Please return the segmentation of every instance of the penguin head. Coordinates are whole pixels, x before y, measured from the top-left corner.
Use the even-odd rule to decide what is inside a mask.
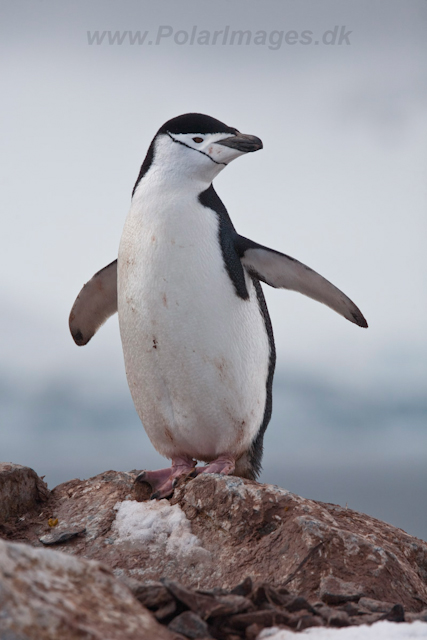
[[[257,151],[263,147],[262,141],[257,137],[240,133],[237,129],[233,128],[214,118],[203,114],[193,113],[188,113],[169,120],[158,131],[151,145],[141,170],[137,184],[150,167],[163,171],[170,178],[174,176],[181,180],[201,180],[205,182],[211,182],[218,173],[233,160],[249,152]]]

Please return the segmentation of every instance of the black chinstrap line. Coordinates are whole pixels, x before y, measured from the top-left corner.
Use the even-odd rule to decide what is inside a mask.
[[[167,135],[174,141],[172,142],[178,143],[192,150],[196,151],[209,158],[210,160],[216,164],[221,165],[227,166],[227,163],[222,162],[218,162],[215,160],[208,154],[200,150],[194,148],[182,141],[178,140],[175,139],[170,133],[171,132],[167,132]]]

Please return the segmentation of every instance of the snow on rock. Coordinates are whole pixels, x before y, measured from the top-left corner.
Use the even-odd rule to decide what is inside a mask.
[[[187,564],[197,562],[210,561],[211,554],[201,546],[200,540],[191,532],[191,524],[178,504],[172,505],[165,499],[158,501],[140,502],[129,500],[117,503],[114,508],[117,512],[116,518],[111,527],[112,538],[115,544],[128,543],[135,545],[149,545],[151,554],[164,554],[172,556]]]
[[[380,621],[370,626],[364,625],[336,629],[332,628],[326,628],[312,627],[303,631],[298,634],[298,638],[310,640],[427,640],[427,623],[418,621],[411,623],[397,623],[385,621]],[[275,628],[264,629],[258,636],[256,640],[295,640],[296,634],[292,631]]]

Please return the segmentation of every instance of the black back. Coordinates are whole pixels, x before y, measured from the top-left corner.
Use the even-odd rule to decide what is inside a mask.
[[[269,362],[269,366],[266,384],[266,401],[263,419],[258,432],[251,446],[249,453],[249,457],[254,480],[258,477],[262,469],[261,463],[263,452],[263,441],[265,431],[270,421],[272,413],[272,389],[276,360],[276,354],[274,338],[272,326],[266,302],[263,293],[261,284],[257,278],[251,277],[256,290],[259,308],[263,316],[270,347]]]
[[[235,246],[238,236],[227,211],[224,205],[211,184],[207,190],[199,194],[199,200],[202,205],[211,209],[217,214],[219,222],[219,239],[224,263],[228,274],[234,286],[237,295],[246,301],[249,297],[244,276],[244,270],[239,257],[236,251]]]
[[[237,295],[244,300],[250,299],[246,285],[244,271],[240,258],[244,251],[255,243],[237,234],[227,211],[224,205],[211,184],[207,190],[199,194],[199,200],[202,205],[208,207],[217,214],[219,222],[219,240],[223,258],[226,269]],[[251,276],[256,292],[259,309],[263,317],[270,348],[268,372],[266,382],[266,401],[262,423],[249,451],[250,472],[253,480],[257,478],[262,468],[261,463],[263,452],[263,442],[264,434],[272,415],[272,386],[276,360],[276,353],[272,325],[260,282],[253,274]]]

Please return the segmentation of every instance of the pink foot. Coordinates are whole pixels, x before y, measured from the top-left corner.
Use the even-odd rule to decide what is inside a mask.
[[[195,471],[197,475],[207,473],[214,473],[228,475],[234,471],[235,467],[235,460],[230,456],[226,454],[220,456],[215,460],[210,463],[204,467],[196,467]]]
[[[153,492],[149,499],[159,499],[168,497],[172,494],[178,479],[183,476],[188,476],[194,474],[196,462],[192,459],[186,457],[172,458],[172,467],[154,471],[144,471],[139,474],[134,482],[146,482],[152,487]]]

